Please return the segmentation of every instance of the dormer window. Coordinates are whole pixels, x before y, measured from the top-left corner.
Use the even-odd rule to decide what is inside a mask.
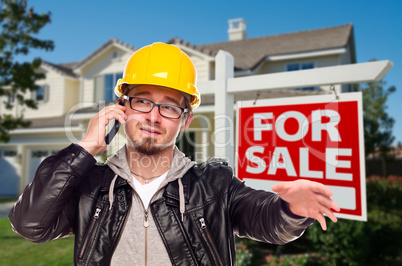
[[[36,90],[33,94],[33,100],[37,102],[38,103],[43,103],[47,101],[48,99],[49,90],[49,86],[47,85],[40,85],[38,90]]]
[[[311,69],[315,68],[315,63],[313,62],[298,62],[294,63],[290,63],[286,65],[286,71],[295,71],[302,70]],[[307,87],[305,88],[297,88],[294,90],[312,91],[318,90],[317,89],[317,87]]]
[[[119,58],[119,54],[117,50],[114,50],[112,53],[112,61],[117,61]]]

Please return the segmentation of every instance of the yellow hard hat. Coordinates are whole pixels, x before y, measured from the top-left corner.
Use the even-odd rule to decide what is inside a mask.
[[[177,46],[163,43],[154,43],[138,50],[130,57],[126,63],[122,79],[119,79],[115,87],[115,93],[119,98],[125,93],[122,88],[122,84],[141,85],[156,85],[171,88],[185,93],[191,95],[190,104],[193,109],[199,106],[200,102],[200,95],[196,86],[196,69],[191,59]]]

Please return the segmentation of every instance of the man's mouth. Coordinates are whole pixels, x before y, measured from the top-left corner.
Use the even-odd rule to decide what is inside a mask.
[[[147,128],[141,128],[141,131],[146,132],[151,134],[155,134],[160,135],[161,133],[161,132],[155,129]]]

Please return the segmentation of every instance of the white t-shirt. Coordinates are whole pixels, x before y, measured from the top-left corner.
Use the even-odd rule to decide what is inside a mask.
[[[144,205],[144,208],[147,209],[149,205],[150,201],[153,196],[157,191],[160,185],[167,175],[169,171],[168,171],[162,175],[161,176],[146,184],[142,185],[136,178],[132,176],[134,185],[136,191],[140,197]]]

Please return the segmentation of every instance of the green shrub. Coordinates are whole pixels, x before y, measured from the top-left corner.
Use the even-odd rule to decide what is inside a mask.
[[[356,221],[341,219],[336,224],[329,222],[327,231],[323,232],[317,223],[307,230],[307,237],[311,242],[310,252],[314,253],[325,258],[325,264],[335,264],[339,265],[346,264],[351,265],[374,264],[391,265],[400,263],[398,256],[401,254],[402,248],[402,210],[401,206],[402,202],[402,179],[393,177],[387,178],[369,177],[366,182],[367,192],[367,205],[368,209],[367,222]]]
[[[240,266],[244,266],[251,265],[251,261],[252,255],[248,248],[247,247],[243,242],[244,241],[239,240],[236,244],[236,264]]]
[[[242,240],[253,255],[251,265],[258,265],[402,265],[402,194],[402,178],[398,177],[381,178],[374,176],[367,179],[366,185],[367,203],[367,222],[339,219],[337,223],[333,223],[327,218],[327,231],[322,231],[318,222],[306,230],[302,237],[292,242],[282,246],[271,245],[250,240]]]

